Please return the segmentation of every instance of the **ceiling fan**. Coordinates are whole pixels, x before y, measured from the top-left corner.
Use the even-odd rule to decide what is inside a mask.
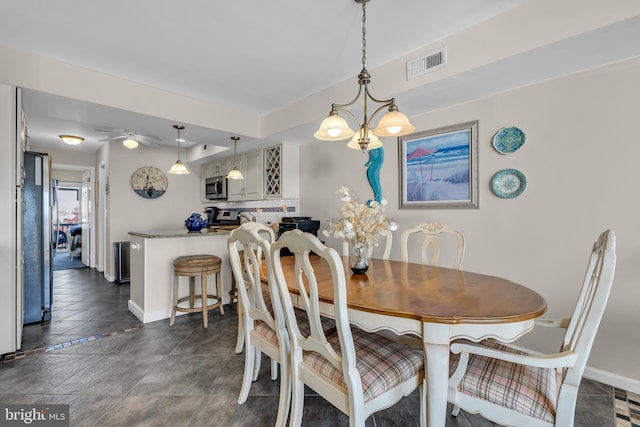
[[[138,144],[141,143],[147,146],[157,146],[162,139],[156,136],[150,135],[145,135],[135,132],[129,131],[122,129],[94,129],[97,131],[110,133],[119,135],[110,136],[110,137],[99,140],[100,142],[122,140],[123,144],[126,148],[132,149],[137,148]]]

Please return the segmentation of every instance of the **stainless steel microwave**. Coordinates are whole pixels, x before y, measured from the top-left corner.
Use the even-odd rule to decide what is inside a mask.
[[[227,199],[227,181],[225,175],[220,175],[222,176],[218,176],[205,179],[205,197],[210,200],[214,200]]]

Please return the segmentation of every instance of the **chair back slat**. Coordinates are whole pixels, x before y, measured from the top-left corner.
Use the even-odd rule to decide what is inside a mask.
[[[431,265],[440,265],[441,248],[442,244],[441,239],[441,235],[448,235],[454,237],[457,245],[455,258],[452,265],[456,269],[460,270],[465,248],[465,241],[462,233],[448,225],[434,222],[420,224],[407,230],[402,233],[401,248],[401,257],[402,261],[409,262],[409,237],[415,234],[423,234],[423,240],[421,246],[421,263]]]
[[[319,353],[337,369],[342,370],[345,374],[345,378],[349,376],[344,366],[355,367],[355,351],[347,314],[346,299],[346,285],[343,265],[339,254],[334,249],[326,247],[316,237],[309,233],[304,233],[299,230],[292,230],[283,234],[272,246],[271,253],[274,266],[274,278],[280,292],[283,304],[291,339],[291,347],[293,351],[313,351]],[[319,257],[329,265],[333,282],[335,321],[341,347],[341,355],[331,345],[328,341],[321,323],[317,280],[309,257]],[[288,288],[295,287],[300,296],[298,306],[304,310],[309,321],[310,331],[308,335],[303,334],[298,326]],[[281,248],[288,248],[295,258],[295,283],[287,282],[280,261],[280,252]]]
[[[616,243],[615,234],[609,229],[600,234],[590,255],[581,291],[575,309],[565,333],[562,350],[573,351],[579,355],[578,360],[574,366],[566,369],[563,373],[566,382],[577,386],[582,376],[594,339],[605,309],[612,285],[616,261],[615,249]]]
[[[238,286],[238,292],[242,302],[243,312],[251,330],[255,320],[260,320],[276,331],[275,315],[272,310],[279,308],[279,301],[271,297],[270,305],[266,303],[264,296],[266,290],[269,295],[271,290],[264,287],[260,279],[260,271],[262,263],[266,261],[268,266],[268,258],[270,251],[270,243],[276,239],[273,230],[260,223],[247,223],[232,232],[227,242],[232,272],[238,285],[244,282],[245,286]],[[244,263],[240,262],[240,254],[241,250]],[[260,233],[266,234],[267,238],[262,237]]]

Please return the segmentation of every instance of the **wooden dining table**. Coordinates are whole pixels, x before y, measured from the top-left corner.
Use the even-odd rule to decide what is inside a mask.
[[[370,332],[387,330],[399,335],[413,335],[422,339],[424,351],[427,382],[427,423],[429,427],[444,426],[446,418],[450,346],[451,340],[462,339],[477,341],[492,337],[502,341],[513,341],[533,328],[535,319],[545,313],[547,306],[544,298],[534,291],[524,286],[502,278],[472,272],[406,262],[376,259],[371,259],[368,271],[364,274],[353,274],[348,266],[347,258],[343,258],[347,289],[347,303],[350,323]],[[319,257],[311,257],[318,284],[322,314],[331,316],[333,312],[333,284],[328,264]],[[281,258],[284,273],[288,283],[294,283],[294,256]],[[291,287],[292,299],[295,305],[297,289]]]

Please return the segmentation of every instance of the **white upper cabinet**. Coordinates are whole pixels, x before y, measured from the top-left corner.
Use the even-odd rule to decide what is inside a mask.
[[[219,160],[206,164],[202,166],[202,193],[204,199],[204,181],[208,178],[222,175],[226,176],[234,166],[238,168],[244,176],[244,180],[227,180],[227,201],[247,201],[269,199],[294,199],[299,197],[299,147],[293,144],[283,143],[255,151],[249,152],[235,158]]]
[[[263,199],[263,167],[262,150],[250,152],[231,160],[230,168],[236,166],[244,176],[244,180],[227,180],[227,199],[230,201],[253,200],[258,200]]]
[[[263,149],[264,173],[264,197],[268,199],[273,198],[299,198],[299,151],[297,145],[283,143],[278,145]]]

